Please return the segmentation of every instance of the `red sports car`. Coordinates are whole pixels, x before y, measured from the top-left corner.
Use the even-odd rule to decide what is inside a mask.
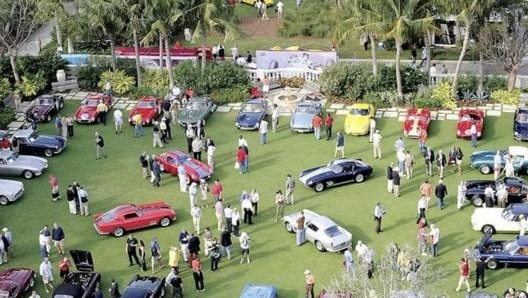
[[[429,109],[413,108],[408,109],[406,118],[404,122],[403,132],[406,137],[413,138],[418,138],[420,135],[420,130],[424,130],[427,131],[430,123],[431,118],[431,114]]]
[[[101,94],[91,95],[86,97],[81,104],[81,105],[77,110],[75,114],[75,118],[76,122],[81,123],[96,123],[99,119],[97,110],[97,106],[101,100],[106,104],[109,109],[113,106],[114,102],[113,101],[113,97]]]
[[[160,109],[159,104],[161,100],[157,98],[152,96],[150,96],[141,98],[134,108],[131,111],[128,118],[129,123],[133,125],[134,124],[133,117],[137,114],[141,114],[142,120],[142,125],[152,125],[154,121],[158,118]]]
[[[213,172],[211,168],[206,164],[198,160],[192,158],[186,153],[178,149],[175,149],[168,152],[159,155],[160,167],[162,171],[170,173],[175,176],[179,175],[178,174],[178,164],[183,164],[186,174],[190,181],[199,182],[201,178],[207,180],[212,176]]]
[[[33,270],[26,268],[13,268],[0,272],[0,297],[15,298],[21,298],[25,296],[24,294],[32,287],[34,286],[35,274]]]
[[[458,116],[457,125],[456,136],[459,138],[470,138],[471,136],[470,130],[472,123],[475,123],[477,132],[477,138],[481,138],[484,127],[484,119],[485,115],[483,110],[477,109],[469,108],[467,109],[461,109]]]
[[[176,212],[166,202],[160,201],[158,202],[148,203],[140,205],[128,204],[118,206],[102,214],[96,214],[94,217],[94,226],[99,234],[112,234],[117,237],[121,237],[126,231],[130,231],[158,225],[165,227],[169,226],[171,222],[176,219]]]

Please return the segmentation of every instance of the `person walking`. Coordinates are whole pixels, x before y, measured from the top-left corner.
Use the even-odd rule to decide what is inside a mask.
[[[320,138],[322,122],[323,122],[321,115],[317,114],[312,120],[312,126],[314,130],[314,135],[317,140],[321,139]]]
[[[152,164],[152,172],[154,176],[153,186],[158,187],[160,187],[161,177],[161,173],[162,173],[160,164],[159,160],[157,156],[156,155],[153,159]]]
[[[438,256],[438,246],[439,242],[440,232],[439,228],[434,224],[431,224],[430,227],[431,229],[428,235],[430,238],[431,236],[431,256],[435,258]]]
[[[164,145],[161,138],[161,132],[158,121],[155,121],[153,127],[153,139],[152,144],[153,148],[159,147],[163,149]],[[192,148],[191,146],[191,150],[192,152]]]
[[[54,202],[60,199],[61,198],[60,196],[58,180],[56,176],[52,174],[50,174],[49,177],[49,181],[51,188],[51,193],[52,201],[54,201]]]
[[[381,143],[382,137],[380,134],[379,130],[376,130],[373,135],[372,138],[373,150],[373,154],[375,159],[381,159]]]
[[[231,233],[226,226],[222,226],[222,231],[220,237],[220,243],[225,254],[228,260],[231,260],[231,245],[232,247]],[[231,219],[232,218],[228,219],[231,220]]]
[[[386,213],[380,202],[378,202],[375,207],[374,210],[374,219],[376,222],[376,226],[375,230],[378,235],[381,231],[382,216]]]
[[[80,203],[80,215],[83,216],[89,216],[89,207],[88,203],[89,203],[88,197],[88,193],[87,192],[83,187],[79,186],[78,187],[78,191],[77,189],[78,196]]]
[[[77,195],[74,189],[74,187],[73,185],[69,185],[66,191],[67,198],[69,209],[70,214],[75,215],[77,214],[76,201],[78,200]]]
[[[188,183],[188,179],[185,168],[182,163],[177,163],[178,179],[179,179],[180,191],[183,193],[187,192]]]
[[[418,214],[417,219],[418,217],[417,224],[421,218],[426,218],[426,212],[428,208],[428,204],[427,197],[424,195],[422,195],[418,201],[417,208]]]
[[[162,258],[160,245],[156,237],[154,237],[150,243],[151,257],[151,264],[152,274],[155,274],[155,267],[156,263],[158,265],[160,269],[164,267],[161,262],[161,258]]]
[[[435,159],[435,155],[434,150],[430,147],[428,147],[424,156],[425,163],[426,167],[426,174],[430,176],[433,176],[433,167]]]
[[[192,213],[192,210],[193,206],[197,205],[196,197],[198,192],[198,187],[196,182],[191,182],[193,183],[190,183],[188,191],[190,204],[189,207]]]
[[[190,238],[188,233],[186,229],[182,229],[179,235],[180,249],[182,253],[182,257],[185,263],[189,262],[189,250],[188,252],[189,238]]]
[[[419,150],[420,154],[424,155],[426,151],[427,146],[426,144],[428,136],[427,137],[427,132],[425,129],[419,128]]]
[[[400,172],[396,169],[394,169],[392,175],[393,193],[395,198],[398,198],[400,195],[400,191],[399,193],[400,188],[401,178]]]
[[[8,248],[7,255],[12,258],[14,258],[13,241],[13,237],[12,232],[7,228],[9,227],[5,227],[2,229],[3,237],[6,239]]]
[[[235,208],[234,206],[231,220],[232,222],[232,231],[234,236],[240,236],[239,230],[240,226],[240,214],[236,207]]]
[[[447,188],[443,182],[443,180],[441,179],[438,184],[435,188],[435,195],[437,199],[437,205],[440,210],[442,210],[444,207],[444,200],[445,198],[448,194]]]
[[[304,272],[305,278],[305,298],[315,298],[314,291],[315,282],[315,278],[313,274],[312,274],[310,270],[306,269]]]
[[[335,150],[334,157],[335,159],[340,151],[341,154],[341,158],[345,158],[344,149],[345,140],[343,132],[339,131],[337,134],[336,146]]]
[[[260,141],[261,145],[265,145],[267,142],[268,124],[268,122],[263,118],[260,123],[259,126]]]
[[[238,149],[236,157],[237,159],[239,170],[240,174],[245,174],[248,172],[247,161],[247,154],[243,146],[239,146]]]
[[[276,133],[278,129],[279,125],[279,119],[280,115],[278,106],[277,104],[273,104],[272,115],[272,129],[273,133]]]
[[[202,215],[202,211],[200,207],[199,207],[195,204],[191,209],[191,213],[194,229],[196,234],[199,235],[200,235],[200,223]]]
[[[129,235],[126,242],[125,249],[126,252],[128,257],[129,262],[129,266],[133,266],[134,265],[133,261],[135,261],[136,265],[141,266],[137,253],[137,248],[139,244],[137,239],[131,234],[129,234]]]
[[[376,121],[374,117],[371,117],[369,123],[369,143],[372,143],[373,141],[373,136],[376,130]]]
[[[149,177],[149,169],[148,156],[146,152],[144,151],[143,151],[139,158],[140,163],[142,170],[142,176],[145,180],[146,179]]]
[[[352,254],[352,246],[349,246],[345,251],[343,255],[344,257],[345,270],[348,275],[353,277],[355,275],[355,271],[354,262]]]
[[[331,114],[332,113],[327,113],[325,120],[326,138],[328,140],[330,140],[332,137],[332,128],[334,119],[333,118]]]
[[[249,236],[246,232],[242,232],[240,237],[239,238],[240,245],[242,257],[241,256],[240,264],[243,264],[245,258],[247,260],[247,264],[250,264],[250,244],[251,240]]]
[[[471,146],[471,147],[475,148],[476,147],[477,139],[477,132],[476,121],[473,120],[470,127]]]
[[[460,275],[459,279],[458,284],[455,290],[457,292],[459,292],[463,284],[465,284],[466,288],[466,290],[469,294],[471,291],[469,281],[469,272],[470,274],[469,262],[470,261],[465,258],[461,258],[458,266]]]
[[[220,231],[222,227],[224,219],[224,209],[223,200],[221,199],[217,200],[214,207],[215,211],[215,215],[217,220],[217,230]]]
[[[107,158],[107,155],[104,148],[105,147],[104,138],[98,133],[100,132],[95,132],[95,136],[96,154],[96,160],[100,159],[102,155],[102,157]]]
[[[283,0],[279,0],[277,4],[276,3],[277,18],[280,19],[283,17],[283,11],[284,3],[281,1]]]
[[[195,282],[195,287],[196,291],[204,292],[205,291],[204,278],[202,270],[202,264],[198,256],[196,255],[192,258],[191,265],[191,269],[193,273],[193,277]]]
[[[53,270],[52,266],[47,257],[45,257],[40,265],[39,270],[39,274],[41,275],[43,283],[46,293],[49,293],[54,288],[53,285],[54,276],[53,275]]]
[[[296,220],[296,244],[297,246],[301,246],[305,241],[305,220],[304,211],[300,211],[300,215]]]
[[[289,204],[293,205],[294,203],[294,195],[296,184],[295,180],[291,177],[291,174],[288,174],[286,177],[285,187],[286,191],[285,200],[285,204]]]
[[[257,216],[258,208],[258,203],[260,199],[260,196],[256,189],[252,189],[252,190],[249,195],[250,200],[252,205],[253,211],[253,216]]]
[[[57,250],[57,251],[60,255],[64,255],[64,244],[65,234],[62,228],[55,222],[52,229],[51,234],[51,238],[53,242],[54,246]]]
[[[284,196],[281,191],[282,190],[278,190],[276,193],[275,199],[276,209],[276,214],[275,219],[274,221],[276,222],[283,219],[284,213],[284,205],[285,203]]]
[[[447,160],[446,155],[442,152],[441,148],[438,152],[436,159],[437,163],[437,167],[439,174],[439,175],[442,180],[444,176],[444,170],[447,164]]]
[[[422,196],[425,196],[427,200],[427,206],[428,206],[431,199],[432,193],[432,186],[428,179],[426,179],[421,185],[419,189]]]
[[[458,176],[462,175],[462,162],[463,156],[464,156],[462,151],[460,147],[456,147],[455,149],[455,153],[457,169],[457,174]]]
[[[466,184],[464,180],[461,180],[457,187],[457,209],[459,209],[459,210],[464,206],[466,199],[466,190],[467,192]],[[499,191],[496,193],[499,194],[500,190],[499,188]],[[499,207],[501,207],[500,204],[500,200],[499,203]],[[507,197],[507,193],[506,191],[506,195]]]
[[[388,193],[393,193],[393,172],[394,174],[393,168],[394,166],[392,162],[387,166],[386,173],[387,185],[387,189]]]
[[[407,179],[411,179],[413,175],[414,163],[414,158],[412,154],[411,154],[409,150],[408,149],[405,153],[405,157],[404,164],[405,171],[407,178]]]

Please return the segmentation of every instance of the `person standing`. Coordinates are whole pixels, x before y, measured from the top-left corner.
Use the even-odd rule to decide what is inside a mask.
[[[393,181],[392,179],[393,189],[393,193],[396,199],[397,198],[398,198],[400,194],[399,192],[400,188],[400,184],[401,180],[400,172],[396,169],[394,169],[392,175]]]
[[[426,147],[427,137],[427,132],[425,129],[419,128],[419,150],[420,154],[424,155],[426,151],[427,145]]]
[[[57,136],[62,136],[62,130],[63,128],[62,123],[62,119],[60,114],[58,114],[54,120],[54,124]]]
[[[231,245],[232,247],[231,233],[228,229],[228,228],[224,226],[223,225],[222,230],[220,237],[221,241],[221,245],[226,256],[229,261],[231,258]]]
[[[211,232],[209,227],[206,227],[204,230],[203,238],[204,242],[204,252],[205,256],[209,256],[211,244],[212,244],[213,238],[212,232]]]
[[[200,291],[203,292],[205,291],[204,280],[202,269],[202,264],[198,256],[194,256],[191,262],[191,269],[193,273],[193,279],[194,277],[196,291]]]
[[[250,200],[252,205],[253,211],[253,216],[257,216],[258,208],[258,203],[260,199],[260,196],[256,189],[252,189],[251,193],[249,195]]]
[[[189,193],[190,209],[192,213],[192,209],[194,205],[195,207],[197,204],[196,198],[198,190],[198,187],[196,182],[192,182],[189,186],[188,193]]]
[[[178,123],[178,99],[174,99],[170,105],[169,111],[171,120],[171,123],[175,125]]]
[[[57,223],[53,223],[53,228],[51,232],[51,238],[53,242],[54,246],[59,254],[62,255],[64,254],[64,243],[65,235],[63,229]]]
[[[188,232],[184,229],[182,229],[179,235],[180,248],[184,262],[189,262],[189,255],[188,248],[189,240],[189,236]]]
[[[192,144],[193,138],[197,135],[195,129],[192,124],[188,122],[185,127],[185,135],[187,143],[187,149],[189,154],[193,153],[192,152]]]
[[[113,298],[120,298],[121,296],[121,294],[119,290],[119,285],[115,279],[112,279],[111,286],[109,289],[110,297]]]
[[[147,272],[146,257],[146,248],[144,243],[143,240],[139,240],[138,248],[140,263],[141,261],[141,270],[145,272],[146,270]]]
[[[182,298],[184,297],[183,290],[183,282],[181,278],[178,273],[179,272],[175,272],[175,276],[170,279],[169,283],[170,283],[172,290],[172,298]]]
[[[193,138],[192,144],[193,158],[197,160],[201,161],[201,153],[204,146],[202,139],[198,136],[197,136]]]
[[[9,244],[8,240],[7,239],[4,235],[0,234],[0,265],[8,262]]]
[[[508,192],[506,186],[503,184],[505,183],[499,183],[501,184],[497,185],[497,191],[496,193],[498,205],[499,208],[505,208],[508,201]],[[465,183],[464,186],[465,188]],[[465,197],[465,192],[464,195]]]
[[[41,275],[45,289],[46,293],[47,293],[51,292],[48,290],[53,290],[53,281],[54,279],[53,274],[53,270],[52,266],[47,257],[45,257],[40,265],[39,270],[39,274]]]
[[[382,137],[380,134],[379,130],[376,130],[373,135],[372,139],[373,147],[373,154],[375,159],[381,159],[381,143]]]
[[[498,180],[502,171],[502,157],[500,153],[500,151],[497,151],[494,157],[494,180]]]
[[[282,190],[278,190],[275,197],[276,211],[275,222],[276,222],[283,219],[284,214],[284,205],[285,203],[284,196],[281,191]]]
[[[369,143],[372,143],[373,141],[373,136],[376,130],[376,121],[374,117],[371,117],[369,123]]]
[[[219,179],[216,179],[211,189],[211,193],[213,197],[215,203],[221,199],[222,197],[223,191],[223,187]]]
[[[98,121],[104,125],[106,125],[106,118],[108,110],[108,108],[106,104],[105,104],[103,100],[101,100],[97,106],[96,111],[97,109],[98,117]]]
[[[238,236],[236,237],[240,236],[239,230],[240,226],[240,214],[236,207],[235,208],[234,206],[231,220],[231,224],[233,235]]]
[[[260,123],[259,126],[260,141],[261,145],[265,145],[267,142],[268,124],[268,122],[263,118]]]
[[[240,245],[242,257],[241,258],[240,264],[243,264],[244,259],[248,260],[247,261],[247,264],[250,264],[250,244],[251,240],[249,236],[246,232],[242,232],[240,237],[239,238]]]
[[[97,132],[95,132],[95,136],[96,154],[96,158],[97,160],[101,158],[102,155],[105,158],[107,158],[107,153],[106,155],[104,147],[105,145],[104,140],[102,136]]]
[[[394,166],[392,162],[387,166],[386,173],[387,185],[387,189],[388,193],[393,193],[393,175],[394,173],[393,168]]]
[[[492,257],[485,258],[481,256],[475,259],[476,269],[476,281],[475,288],[479,288],[479,280],[481,285],[483,290],[486,288],[485,283],[485,272],[487,264],[492,258]]]
[[[438,171],[439,173],[440,178],[443,179],[444,175],[444,171],[445,167],[447,164],[447,160],[446,155],[441,151],[443,150],[439,150],[436,158]]]
[[[427,197],[424,195],[422,195],[418,201],[417,207],[418,215],[418,223],[421,218],[426,218],[426,212],[428,208],[428,204]]]
[[[262,80],[262,91],[265,99],[268,96],[270,87],[271,81],[269,77],[265,75],[263,79]],[[263,11],[265,12],[266,10],[265,5],[263,2],[264,7]],[[264,14],[263,17],[264,19]]]
[[[279,125],[279,118],[280,116],[278,106],[277,104],[273,104],[272,115],[272,129],[273,133],[276,133],[278,129]]]
[[[439,228],[434,224],[430,224],[431,230],[428,235],[429,236],[431,237],[431,253],[432,257],[436,258],[438,255],[438,246],[439,242],[440,232]]]
[[[437,199],[437,205],[440,210],[442,210],[444,207],[444,200],[445,198],[448,194],[447,188],[443,182],[443,180],[441,179],[438,184],[435,188],[435,195]]]
[[[74,137],[74,120],[71,114],[69,114],[66,118],[66,124],[67,128],[68,138],[70,138]]]
[[[149,177],[149,169],[148,156],[146,152],[144,150],[143,153],[140,155],[139,159],[142,170],[142,177],[145,179]]]
[[[458,176],[462,175],[462,162],[463,156],[464,156],[462,151],[460,147],[456,147],[455,149],[455,153],[457,169],[457,174]]]
[[[201,198],[201,204],[200,208],[208,207],[208,200],[209,186],[206,180],[204,179],[200,179],[199,190],[200,188]]]
[[[312,126],[314,130],[314,135],[317,140],[321,139],[320,138],[322,122],[323,121],[321,115],[317,114],[312,120]]]
[[[346,273],[350,276],[354,276],[355,275],[355,271],[354,262],[352,254],[352,246],[349,246],[345,251],[343,255],[344,257],[344,261]]]
[[[285,204],[294,204],[294,195],[296,184],[295,180],[291,177],[291,174],[288,174],[286,177],[285,187],[286,191],[285,200]]]
[[[59,276],[64,279],[66,278],[70,271],[71,263],[67,257],[64,257],[60,259],[59,264]]]
[[[434,150],[430,147],[428,147],[424,156],[425,163],[426,167],[426,174],[430,176],[433,176],[433,166],[435,159],[435,155]]]
[[[343,132],[339,131],[337,134],[336,146],[334,156],[334,158],[336,158],[339,151],[341,154],[341,158],[344,158],[345,154],[344,153],[344,146],[345,140]]]
[[[436,85],[437,81],[436,74],[437,76],[437,70],[436,65],[437,64],[433,63],[429,70],[429,74],[431,82],[432,85]]]
[[[161,258],[162,258],[160,245],[156,237],[154,237],[150,243],[151,257],[151,262],[152,274],[155,274],[155,264],[159,265],[160,269],[164,267],[161,263]]]
[[[395,148],[395,152],[404,151],[405,151],[405,144],[401,135],[395,142],[394,147]]]
[[[374,219],[376,222],[376,226],[375,230],[378,235],[381,231],[382,216],[386,213],[382,206],[380,202],[378,202],[375,207],[374,210]]]
[[[477,131],[476,122],[474,121],[472,121],[470,129],[471,145],[471,147],[475,148],[476,147],[477,137]]]
[[[207,137],[206,142],[207,162],[207,163],[213,172],[214,171],[214,167],[215,153],[216,149],[215,142],[209,137]]]
[[[307,269],[304,271],[305,279],[305,298],[315,298],[314,292],[315,280],[314,276],[311,272],[311,271]],[[296,0],[298,1],[300,0]]]
[[[50,174],[49,177],[50,178],[49,181],[51,188],[51,193],[52,201],[54,201],[54,202],[60,199],[60,195],[59,188],[58,180],[56,176],[52,174]]]
[[[296,220],[296,244],[297,246],[301,246],[305,241],[305,220],[304,211],[300,211],[300,215]]]
[[[155,156],[153,159],[152,164],[152,171],[154,175],[154,177],[153,186],[158,187],[160,187],[161,175],[161,170],[160,163],[158,157]]]
[[[67,198],[69,209],[70,214],[76,215],[77,213],[76,202],[78,199],[77,200],[77,195],[74,189],[74,187],[73,185],[69,185],[66,191]]]
[[[484,190],[484,199],[485,207],[493,207],[494,203],[495,195],[495,193],[491,185],[487,185],[485,189]]]
[[[520,236],[524,236],[526,231],[528,222],[527,223],[526,217],[522,214],[520,215],[519,216],[519,234]]]
[[[226,223],[223,227],[226,227],[227,231],[231,232],[232,230],[232,218],[233,210],[230,205],[228,203],[224,209],[225,224]],[[223,229],[222,230],[223,232]]]
[[[248,224],[251,225],[253,224],[252,220],[253,212],[253,208],[249,195],[246,195],[242,201],[241,203],[241,207],[244,213],[244,215],[243,222]]]
[[[138,257],[136,249],[138,246],[138,240],[131,234],[130,233],[127,239],[125,247],[129,262],[129,266],[134,266],[133,262],[134,260],[137,265],[141,266],[141,264]]]
[[[200,223],[202,215],[202,211],[200,207],[199,207],[195,204],[191,209],[191,213],[194,229],[196,234],[199,235],[200,235]]]
[[[277,4],[276,3],[277,18],[280,19],[281,19],[283,15],[283,11],[284,3],[283,4],[282,0],[279,0]]]
[[[425,196],[427,200],[427,205],[428,207],[432,194],[432,186],[428,179],[426,179],[421,185],[419,189],[422,196]]]
[[[9,248],[7,252],[8,256],[14,258],[13,245],[13,236],[11,231],[6,227],[2,228],[3,236],[6,239],[8,248]]]
[[[411,179],[413,175],[414,163],[414,158],[412,154],[411,154],[409,150],[407,150],[405,154],[404,165],[405,171],[407,178],[407,179]]]
[[[183,193],[187,192],[188,180],[185,168],[183,164],[179,163],[177,165],[178,176],[180,188],[180,191]]]
[[[209,246],[209,253],[211,257],[211,269],[209,269],[213,272],[217,270],[218,270],[218,264],[220,261],[221,257],[220,246],[217,242],[217,238],[213,238]]]
[[[325,120],[326,135],[326,139],[329,140],[332,138],[332,128],[334,119],[333,118],[331,114],[332,113],[327,113]]]
[[[221,199],[217,200],[214,207],[215,209],[215,214],[217,221],[217,230],[220,231],[221,231],[222,224],[224,220],[224,209],[223,200]]]
[[[467,192],[466,184],[464,180],[461,180],[457,188],[457,209],[459,209],[459,210],[464,206],[466,199],[466,190]],[[499,202],[499,207],[501,207],[500,204],[500,199]],[[499,191],[496,193],[499,194],[500,190],[499,188]],[[507,193],[506,191],[506,195],[507,197]]]
[[[122,133],[123,117],[122,111],[118,108],[114,111],[113,115],[115,128],[115,134]]]
[[[153,140],[152,142],[153,148],[159,147],[163,149],[164,145],[161,138],[161,133],[158,121],[155,121],[153,127]],[[191,149],[192,151],[192,146]]]
[[[246,174],[248,171],[247,158],[247,154],[243,146],[239,146],[238,149],[237,154],[236,156],[239,167],[239,170],[240,174]]]
[[[462,284],[465,284],[467,293],[471,292],[470,286],[469,283],[469,274],[470,270],[469,266],[469,262],[470,261],[465,258],[461,258],[458,266],[460,275],[458,284],[455,290],[457,292],[459,292],[462,286]]]
[[[132,118],[134,125],[134,137],[139,137],[144,136],[143,123],[142,119],[142,115],[139,113],[135,115]]]
[[[89,216],[88,195],[88,194],[86,190],[85,191],[83,187],[79,186],[77,191],[79,200],[80,202],[80,215],[83,216]]]

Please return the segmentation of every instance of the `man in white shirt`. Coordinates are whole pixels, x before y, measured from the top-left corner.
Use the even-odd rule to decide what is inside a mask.
[[[431,230],[428,235],[431,236],[432,240],[432,257],[437,257],[438,253],[438,247],[440,232],[438,228],[435,224],[430,224]]]
[[[378,202],[375,207],[374,212],[374,219],[376,222],[376,230],[375,228],[376,233],[380,233],[381,231],[381,226],[382,218],[385,213],[385,211],[382,206],[380,202]]]
[[[200,235],[200,223],[202,215],[202,211],[200,207],[198,207],[195,203],[191,209],[191,214],[194,228],[197,235]]]
[[[372,137],[373,141],[373,150],[374,158],[377,159],[377,158],[381,159],[381,146],[380,148],[382,137],[380,134],[379,130],[376,130]]]
[[[436,85],[436,76],[437,72],[436,65],[437,64],[433,63],[429,70],[429,74],[431,81],[432,85]]]
[[[466,193],[467,189],[465,185],[465,181],[460,181],[460,182],[457,189],[457,209],[461,209],[463,207],[466,200]]]
[[[373,136],[376,130],[376,121],[374,117],[371,117],[369,124],[369,142],[372,143],[373,141]]]
[[[260,195],[259,194],[256,190],[257,189],[253,189],[249,195],[251,203],[252,203],[253,211],[253,216],[257,216],[258,208],[258,204]]]
[[[470,128],[471,141],[471,145],[474,149],[476,147],[477,137],[477,132],[476,123],[477,122],[473,121]]]
[[[227,231],[230,233],[232,232],[232,217],[233,211],[231,208],[230,204],[227,204],[225,208],[224,209],[224,219],[225,217]]]
[[[493,207],[494,197],[494,191],[490,184],[485,188],[484,192],[485,198],[485,202],[484,206],[487,207]]]
[[[261,144],[261,145],[265,145],[267,142],[268,124],[268,122],[264,119],[262,119],[259,125],[260,140]]]
[[[502,208],[506,207],[506,204],[508,200],[508,192],[504,184],[502,183],[500,183],[497,187],[497,191],[496,195],[497,197],[498,207]]]
[[[494,157],[494,180],[497,180],[500,176],[502,164],[502,158],[499,150],[496,154]]]
[[[277,4],[276,3],[277,18],[280,19],[281,19],[283,15],[283,11],[284,3],[283,4],[282,0],[279,0]]]
[[[45,258],[44,258],[39,268],[39,274],[41,275],[46,292],[46,293],[50,293],[49,292],[48,288],[53,291],[53,287],[52,283],[54,279],[53,278],[53,270],[52,266],[47,257]]]
[[[275,134],[276,133],[278,128],[279,122],[279,112],[278,105],[276,104],[273,105],[272,118],[272,130]]]
[[[249,148],[248,145],[247,141],[245,139],[242,135],[240,135],[238,141],[238,147],[245,146],[247,148]]]
[[[123,117],[122,111],[119,108],[114,111],[113,115],[115,126],[115,134],[122,133]]]
[[[234,62],[235,60],[235,63],[238,55],[238,49],[236,45],[236,43],[231,49],[231,54]]]

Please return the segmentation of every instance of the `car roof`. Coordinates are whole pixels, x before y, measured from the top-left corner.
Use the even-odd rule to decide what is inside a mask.
[[[34,131],[33,129],[29,128],[27,129],[22,129],[18,130],[13,133],[13,137],[27,137],[31,135]]]
[[[308,209],[304,209],[303,211],[307,221],[309,221],[313,223],[315,223],[321,227],[328,227],[337,225],[333,220],[326,216],[317,213],[313,211]]]
[[[140,97],[139,101],[155,101],[159,99],[153,96],[145,96],[141,98]]]
[[[302,106],[315,107],[319,107],[321,105],[320,102],[314,101],[302,101],[298,103],[297,106]]]
[[[517,113],[519,113],[528,114],[528,108],[518,108]]]
[[[252,284],[250,283],[245,285],[243,289],[240,298],[245,298],[272,297],[273,294],[276,294],[277,288],[275,285],[256,284]]]
[[[191,97],[188,101],[188,102],[197,101],[205,101],[210,100],[210,98],[202,96],[198,97]]]
[[[338,159],[334,159],[336,160],[332,161],[332,164],[337,164],[337,165],[349,163],[355,163],[361,160],[352,159],[348,158],[340,158]]]
[[[148,290],[153,291],[161,280],[159,277],[153,276],[137,276],[137,278],[136,279],[131,281],[127,287],[128,288],[139,288]]]
[[[53,99],[54,97],[54,95],[50,94],[45,94],[40,96],[39,95],[38,99],[43,98],[48,98]]]
[[[263,105],[267,104],[267,100],[257,99],[251,99],[247,101],[243,104],[256,104]]]

